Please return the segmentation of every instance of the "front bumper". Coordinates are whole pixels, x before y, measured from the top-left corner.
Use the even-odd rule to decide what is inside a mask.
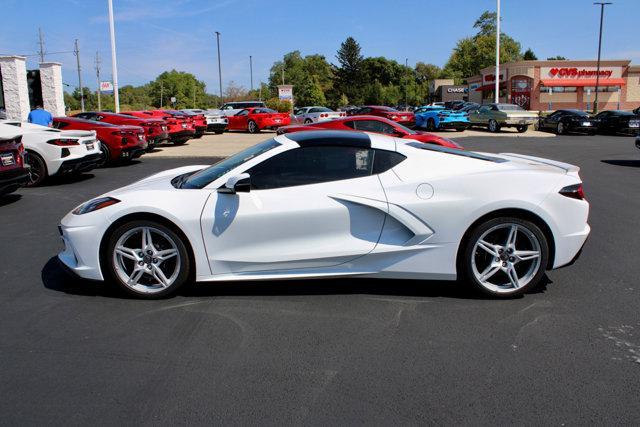
[[[8,194],[16,190],[28,182],[29,175],[27,168],[17,168],[4,172],[0,172],[0,195]]]
[[[97,153],[74,159],[63,161],[57,173],[60,174],[74,172],[86,172],[91,170],[99,166],[102,162],[102,155],[99,153]]]

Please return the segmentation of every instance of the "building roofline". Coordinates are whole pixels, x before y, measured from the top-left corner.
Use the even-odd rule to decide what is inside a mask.
[[[543,60],[519,61],[509,62],[501,64],[501,67],[526,66],[537,66],[541,67],[546,66],[557,66],[561,64],[565,66],[591,66],[597,62],[596,60],[590,60]],[[632,61],[619,59],[620,60],[601,60],[600,62],[601,66],[629,66]],[[481,73],[495,69],[495,66],[489,66],[481,69]]]

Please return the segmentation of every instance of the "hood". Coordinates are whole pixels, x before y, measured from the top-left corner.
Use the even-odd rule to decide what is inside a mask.
[[[124,195],[131,192],[143,189],[148,190],[159,190],[174,189],[171,183],[172,178],[185,173],[192,172],[203,169],[211,165],[191,165],[164,171],[147,177],[124,187],[119,188],[104,194],[107,196],[113,196]]]

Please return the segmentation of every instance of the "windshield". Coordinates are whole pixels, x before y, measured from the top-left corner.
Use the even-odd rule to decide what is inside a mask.
[[[271,139],[248,148],[209,167],[199,171],[189,176],[185,181],[181,183],[180,188],[193,189],[199,189],[203,188],[233,169],[250,160],[268,151],[282,145],[273,139]]]
[[[497,106],[498,110],[503,111],[525,111],[520,106],[513,104],[498,104]]]

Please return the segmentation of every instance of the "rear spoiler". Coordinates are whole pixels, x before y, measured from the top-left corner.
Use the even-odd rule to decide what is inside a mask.
[[[577,174],[580,169],[578,166],[566,163],[539,157],[525,155],[513,153],[500,153],[499,155],[505,158],[519,159],[547,165],[557,167],[564,170],[568,174]]]

